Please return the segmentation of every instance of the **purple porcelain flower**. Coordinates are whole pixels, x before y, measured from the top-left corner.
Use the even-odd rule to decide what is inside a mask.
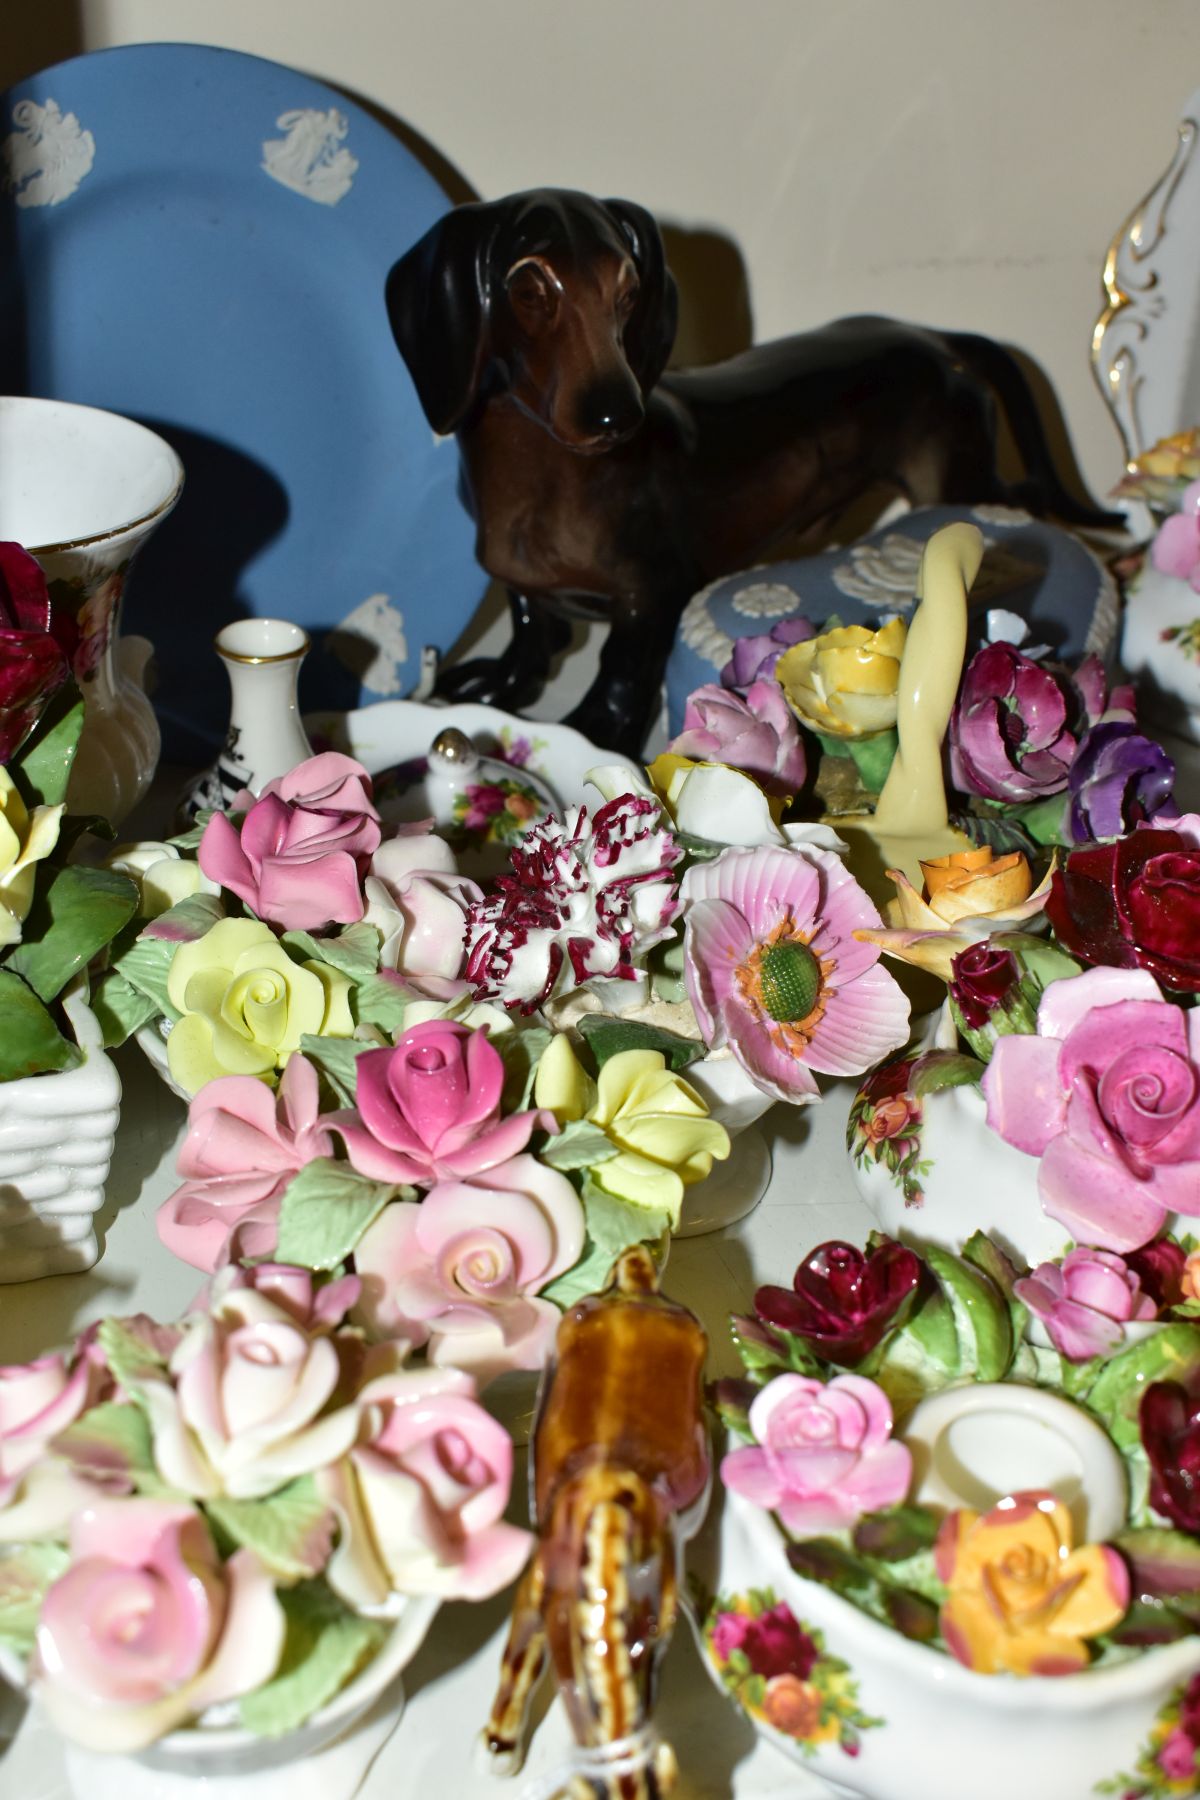
[[[691,866],[680,889],[685,908],[685,982],[705,1043],[716,1049],[726,1044],[760,1091],[797,1104],[819,1097],[813,1070],[831,1074],[860,1074],[906,1042],[909,1006],[900,988],[880,964],[877,946],[856,941],[856,929],[879,925],[879,916],[867,896],[834,853],[808,847],[728,849],[714,860]]]
[[[807,764],[796,721],[777,682],[756,678],[743,696],[711,683],[696,690],[688,698],[681,734],[667,747],[670,753],[701,761],[719,762],[753,776],[768,793],[790,797],[804,785]]]
[[[1099,968],[1049,984],[1039,1003],[1036,1034],[1000,1036],[982,1079],[989,1125],[1018,1149],[1039,1158],[1038,1183],[1043,1209],[1077,1241],[1124,1253],[1147,1243],[1161,1230],[1168,1212],[1200,1213],[1200,1007],[1188,1011],[1164,999],[1152,977],[1142,970]]]
[[[1088,657],[1072,675],[1033,661],[1005,642],[997,642],[978,651],[966,667],[950,724],[949,736],[952,774],[956,785],[991,801],[1029,802],[1063,791],[1076,753],[1078,732],[1096,722],[1104,711],[1108,696],[1099,658]]]
[[[1126,1322],[1154,1319],[1157,1310],[1153,1300],[1142,1291],[1137,1274],[1120,1256],[1101,1250],[1082,1248],[1069,1252],[1060,1265],[1047,1261],[1013,1285],[1016,1295],[1043,1324],[1054,1346],[1070,1361],[1081,1361],[1110,1352],[1123,1342]]]
[[[891,1438],[892,1410],[885,1392],[872,1381],[847,1373],[825,1383],[793,1373],[776,1377],[761,1390],[750,1408],[749,1423],[757,1443],[728,1452],[720,1468],[725,1485],[754,1504],[776,1512],[785,1528],[797,1537],[852,1526],[862,1514],[896,1504],[906,1497],[913,1463],[907,1447]]]
[[[815,635],[815,625],[806,617],[794,617],[778,620],[768,633],[751,635],[734,640],[732,656],[720,671],[721,686],[728,689],[747,689],[754,683],[772,676],[777,662],[786,649]]]
[[[858,1363],[877,1346],[919,1284],[921,1264],[913,1250],[889,1240],[867,1253],[844,1242],[832,1241],[816,1247],[796,1269],[791,1290],[776,1286],[760,1287],[755,1296],[755,1311],[762,1321],[800,1337],[831,1363],[846,1365]]]
[[[1132,722],[1107,718],[1092,727],[1082,738],[1068,776],[1069,807],[1068,823],[1071,840],[1076,844],[1122,837],[1139,825],[1176,811],[1171,802],[1176,766],[1161,746],[1141,733]]]

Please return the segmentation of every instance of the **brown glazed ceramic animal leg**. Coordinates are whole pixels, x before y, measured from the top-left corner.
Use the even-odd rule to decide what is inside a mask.
[[[483,1740],[493,1770],[499,1774],[517,1773],[524,1759],[524,1744],[531,1701],[546,1665],[547,1655],[545,1626],[542,1611],[545,1584],[543,1555],[540,1547],[522,1578],[515,1596],[509,1634],[503,1655],[500,1680],[490,1716],[484,1729]]]
[[[601,653],[597,677],[577,707],[563,721],[600,746],[637,759],[660,704],[662,678],[680,614],[690,594],[682,591],[676,599],[656,594],[654,607],[640,606],[616,615]]]
[[[553,657],[570,642],[571,628],[567,620],[549,610],[544,603],[509,589],[508,594],[513,635],[501,655],[495,658],[475,658],[440,673],[435,691],[442,697],[459,702],[472,701],[517,710],[537,700],[545,685]]]

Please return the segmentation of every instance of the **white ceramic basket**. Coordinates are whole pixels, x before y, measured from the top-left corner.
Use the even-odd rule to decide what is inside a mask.
[[[824,1660],[837,1699],[819,1715],[814,1692],[823,1672],[814,1666],[805,1682],[790,1676],[773,1714],[792,1731],[770,1724],[763,1710],[746,1709],[754,1726],[793,1761],[828,1784],[833,1793],[882,1800],[1089,1800],[1099,1786],[1133,1771],[1162,1714],[1200,1667],[1200,1636],[1139,1653],[1123,1663],[1056,1678],[977,1674],[941,1652],[903,1638],[823,1586],[796,1575],[787,1563],[784,1536],[771,1515],[726,1492],[721,1520],[710,1539],[705,1585],[724,1602],[749,1599],[785,1606]],[[713,1630],[701,1627],[701,1651],[715,1680],[721,1684]],[[813,1688],[814,1697],[806,1707],[804,1689]]]
[[[121,1084],[116,1068],[103,1049],[101,1029],[80,988],[64,996],[63,1006],[86,1060],[76,1069],[33,1076],[0,1084],[0,1285],[90,1268],[100,1256],[94,1218],[102,1203],[119,1115]]]

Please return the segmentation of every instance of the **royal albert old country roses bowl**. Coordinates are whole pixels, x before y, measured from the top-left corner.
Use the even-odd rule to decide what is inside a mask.
[[[978,1675],[947,1656],[898,1635],[821,1584],[802,1578],[789,1567],[784,1536],[770,1515],[734,1494],[726,1494],[719,1534],[718,1589],[701,1627],[702,1651],[716,1682],[738,1696],[753,1723],[770,1741],[839,1794],[882,1800],[1085,1800],[1095,1795],[1172,1797],[1196,1792],[1191,1782],[1149,1786],[1132,1770],[1175,1729],[1182,1695],[1200,1665],[1200,1640],[1194,1637],[1138,1654],[1134,1659],[1067,1676]]]

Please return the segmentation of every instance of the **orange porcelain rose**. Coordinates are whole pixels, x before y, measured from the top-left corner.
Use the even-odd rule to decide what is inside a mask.
[[[1018,852],[996,857],[990,845],[931,859],[920,864],[924,881],[923,898],[932,912],[945,923],[953,924],[962,918],[980,915],[998,916],[1007,915],[1030,896],[1033,886],[1032,876],[1026,856]],[[904,893],[897,883],[899,909],[904,912]]]
[[[1130,1598],[1129,1575],[1120,1555],[1106,1544],[1088,1544],[1074,1550],[1071,1518],[1067,1508],[1050,1493],[1028,1492],[1011,1496],[982,1516],[966,1509],[948,1514],[936,1542],[936,1569],[949,1590],[939,1618],[946,1646],[964,1666],[983,1674],[1066,1675],[1084,1668],[1090,1660],[1087,1641],[1111,1629],[1124,1615]]]
[[[996,856],[990,845],[921,861],[923,888],[919,893],[901,870],[888,870],[897,894],[886,906],[887,928],[858,931],[856,937],[876,944],[883,952],[925,969],[949,982],[953,957],[971,943],[998,931],[1032,929],[1050,891],[1053,866],[1035,889],[1028,859],[1019,852]]]

